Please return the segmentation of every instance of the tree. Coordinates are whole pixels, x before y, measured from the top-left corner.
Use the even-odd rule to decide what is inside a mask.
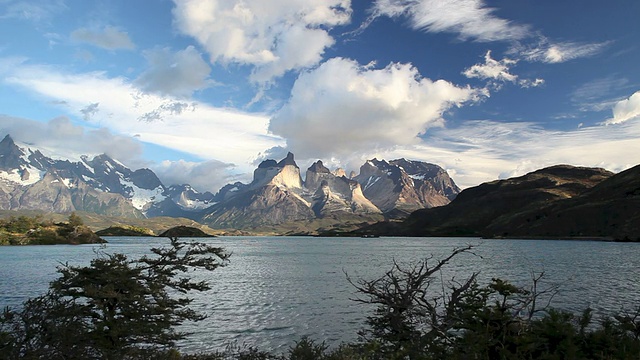
[[[479,286],[477,279],[479,272],[472,273],[467,279],[460,281],[454,279],[445,283],[439,272],[456,257],[464,253],[472,253],[473,245],[456,249],[446,258],[434,262],[431,257],[413,265],[401,266],[395,260],[392,269],[375,280],[352,280],[347,276],[348,281],[354,285],[360,296],[356,301],[377,306],[373,315],[367,318],[368,327],[359,332],[368,347],[385,358],[429,359],[480,358],[515,358],[518,344],[535,315],[546,308],[556,291],[555,286],[545,290],[538,289],[542,274],[533,277],[533,285],[528,289],[518,287],[500,279],[493,279],[487,286]],[[539,307],[540,299],[546,297],[548,301],[544,307]]]
[[[173,348],[178,341],[187,335],[175,328],[186,321],[197,321],[203,319],[203,315],[188,307],[193,300],[187,296],[187,292],[209,290],[209,285],[204,281],[194,281],[186,275],[188,271],[195,269],[213,270],[226,264],[229,256],[223,249],[195,242],[186,243],[172,237],[170,247],[151,249],[153,255],[131,260],[124,254],[108,254],[103,251],[87,266],[81,267],[65,265],[58,269],[60,277],[52,282],[47,294],[27,301],[21,311],[5,310],[0,319],[0,358],[15,359],[121,359],[152,358]]]
[[[75,228],[84,225],[84,223],[81,217],[79,216],[74,212],[73,212],[69,215],[68,220],[68,224],[73,228]]]

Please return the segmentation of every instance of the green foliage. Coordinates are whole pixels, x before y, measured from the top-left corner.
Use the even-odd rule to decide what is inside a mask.
[[[129,225],[121,225],[117,226],[111,226],[105,229],[100,230],[96,232],[97,235],[102,236],[154,236],[153,231],[147,228],[137,226]]]
[[[63,244],[100,243],[105,242],[92,232],[88,227],[83,225],[81,218],[72,212],[67,223],[54,223],[49,220],[44,220],[40,215],[33,217],[22,216],[16,217],[11,217],[6,220],[0,220],[0,245],[40,245]]]
[[[544,274],[532,276],[532,285],[528,288],[519,287],[500,279],[493,279],[487,286],[479,286],[476,273],[463,282],[452,281],[445,285],[438,275],[441,268],[459,254],[470,252],[472,247],[454,250],[453,254],[430,267],[427,260],[411,267],[402,267],[397,264],[383,276],[372,281],[360,280],[352,283],[363,297],[357,301],[377,305],[375,313],[367,319],[368,328],[362,330],[363,342],[360,346],[362,356],[384,359],[631,359],[640,358],[640,307],[636,312],[603,320],[598,327],[592,323],[591,310],[587,309],[580,317],[548,307],[557,287],[545,289],[539,287]],[[431,288],[438,282],[438,290]]]
[[[170,248],[152,248],[153,255],[131,260],[122,254],[102,254],[85,267],[79,267],[66,265],[59,268],[60,277],[51,283],[47,294],[27,301],[21,311],[6,310],[0,318],[0,358],[11,359],[144,359],[167,355],[177,340],[184,338],[185,334],[177,331],[175,327],[186,321],[197,321],[203,319],[202,315],[189,308],[192,299],[185,295],[190,291],[204,291],[209,289],[207,282],[196,282],[182,275],[197,268],[211,271],[224,264],[229,257],[222,249],[198,243],[183,243],[172,237]]]
[[[331,349],[304,336],[283,355],[251,347],[231,345],[218,351],[200,354],[181,354],[173,346],[186,335],[177,331],[176,326],[186,321],[199,321],[203,316],[188,307],[192,300],[185,295],[190,291],[205,291],[209,286],[204,282],[193,282],[186,273],[195,268],[213,270],[227,262],[227,255],[220,249],[197,243],[184,244],[172,237],[170,248],[152,250],[154,255],[132,260],[122,254],[102,254],[85,267],[64,266],[59,269],[60,277],[51,283],[48,294],[27,301],[21,311],[6,310],[0,316],[0,359],[81,359],[260,360],[453,359],[493,360],[498,359],[640,359],[640,309],[595,321],[590,308],[579,315],[552,309],[549,305],[557,289],[553,286],[542,289],[540,285],[544,274],[534,275],[530,287],[519,287],[497,277],[485,285],[478,284],[476,272],[465,280],[444,282],[440,271],[458,255],[472,252],[472,247],[458,249],[440,262],[427,259],[411,266],[396,264],[381,277],[373,280],[349,280],[361,295],[356,301],[375,305],[376,309],[367,319],[367,327],[361,331],[360,341]]]
[[[79,216],[74,212],[73,212],[69,215],[68,219],[68,223],[70,227],[75,228],[84,225],[84,223],[81,217]]]

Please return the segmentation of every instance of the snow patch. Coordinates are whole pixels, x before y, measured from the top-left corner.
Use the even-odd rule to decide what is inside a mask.
[[[378,177],[370,176],[367,181],[366,185],[364,187],[365,190],[372,186],[381,179]]]
[[[187,210],[201,210],[207,208],[216,204],[218,202],[209,202],[197,200],[187,199],[182,199],[177,203],[182,209]]]
[[[153,203],[157,203],[162,201],[166,199],[166,196],[163,195],[163,189],[160,185],[154,189],[144,189],[137,186],[132,182],[120,179],[120,183],[131,190],[131,201],[134,207],[139,210],[143,210],[148,204]]]
[[[73,186],[72,179],[65,178],[63,179],[62,180],[63,184],[68,188],[72,188]]]
[[[89,160],[85,157],[82,157],[81,161],[78,162],[83,165],[90,173],[95,174],[94,169],[85,162]]]
[[[415,180],[423,180],[425,179],[425,175],[423,174],[421,175],[407,175],[411,178]]]
[[[29,173],[27,179],[23,180],[23,177],[18,169],[12,170],[9,172],[4,171],[0,171],[0,177],[7,180],[20,185],[25,186],[31,185],[43,179],[47,171],[42,171],[35,168],[36,167],[29,166],[20,170],[23,172]]]

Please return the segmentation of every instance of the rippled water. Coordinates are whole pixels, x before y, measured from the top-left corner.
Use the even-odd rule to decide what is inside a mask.
[[[221,237],[203,240],[232,252],[230,264],[211,273],[199,273],[195,275],[209,280],[214,287],[210,292],[196,295],[194,306],[206,313],[209,317],[201,322],[185,325],[186,330],[194,333],[180,345],[187,351],[218,349],[230,342],[246,343],[270,350],[283,350],[305,335],[331,345],[356,339],[356,333],[371,309],[349,300],[356,296],[353,288],[346,280],[345,272],[353,278],[372,279],[381,275],[391,267],[393,259],[408,263],[430,256],[438,259],[447,256],[456,247],[476,243],[475,255],[463,254],[442,272],[442,279],[464,279],[474,271],[481,271],[481,282],[497,276],[520,285],[529,285],[532,272],[545,271],[546,284],[560,284],[560,291],[553,301],[553,306],[578,312],[589,305],[600,313],[624,310],[640,305],[640,244],[624,243],[529,240],[486,240],[463,238],[379,238],[371,239],[349,238],[273,237]],[[37,296],[46,290],[48,282],[56,278],[55,267],[61,263],[87,264],[95,254],[96,245],[68,246],[0,247],[0,306],[16,306],[29,297]],[[169,243],[165,238],[108,238],[107,251],[122,252],[134,257],[147,253],[150,247]]]

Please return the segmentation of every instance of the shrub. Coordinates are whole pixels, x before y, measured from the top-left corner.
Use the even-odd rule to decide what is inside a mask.
[[[191,291],[203,291],[209,289],[207,282],[195,282],[183,275],[195,268],[213,270],[227,262],[228,256],[222,249],[198,243],[184,243],[173,237],[169,248],[151,249],[154,255],[131,260],[122,254],[106,254],[102,252],[88,266],[80,267],[65,265],[58,269],[60,277],[51,283],[47,294],[27,301],[19,312],[8,309],[0,316],[0,359],[144,359],[168,356],[170,350],[185,334],[177,331],[175,327],[185,321],[200,321],[204,316],[188,307],[192,300],[184,295]]]

